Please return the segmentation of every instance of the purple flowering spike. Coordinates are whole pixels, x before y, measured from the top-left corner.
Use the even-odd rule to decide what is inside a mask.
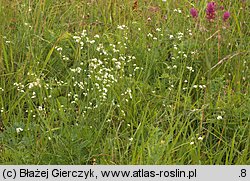
[[[230,14],[227,10],[223,15],[223,20],[226,21],[230,16]]]
[[[215,19],[216,9],[216,3],[214,2],[210,2],[207,4],[206,13],[206,18],[211,21],[211,20]]]
[[[195,8],[191,8],[190,10],[190,14],[191,14],[193,18],[197,18],[198,16],[198,12]]]

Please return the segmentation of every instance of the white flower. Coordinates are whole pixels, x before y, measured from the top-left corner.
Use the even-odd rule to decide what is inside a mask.
[[[123,30],[123,29],[127,27],[124,25],[119,25],[118,24],[117,29]]]
[[[90,40],[89,42],[90,44],[94,44],[95,42],[95,40]]]
[[[203,137],[201,136],[197,138],[199,139],[198,140],[202,141],[203,139]]]
[[[224,118],[221,116],[217,116],[217,120],[222,120]]]
[[[190,71],[194,70],[193,69],[192,67],[187,66],[186,68]]]
[[[56,45],[55,49],[58,51],[62,51],[62,47],[57,47]]]
[[[41,111],[43,110],[43,107],[42,106],[38,106],[38,110]]]
[[[160,32],[161,30],[161,28],[156,28],[156,31]]]
[[[81,34],[82,38],[83,37],[87,36],[87,33],[86,32],[88,31],[84,30],[83,30]]]
[[[148,37],[152,37],[154,36],[150,33],[148,33],[147,35]]]
[[[21,128],[16,128],[16,132],[19,133],[23,131],[23,129]]]
[[[193,140],[191,143],[190,141],[190,145],[193,145],[194,144]]]

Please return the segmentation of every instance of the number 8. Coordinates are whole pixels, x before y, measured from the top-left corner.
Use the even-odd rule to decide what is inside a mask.
[[[246,169],[241,169],[241,177],[246,177]]]

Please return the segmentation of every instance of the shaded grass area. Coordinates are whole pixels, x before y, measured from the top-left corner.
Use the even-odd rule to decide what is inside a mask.
[[[250,115],[249,80],[250,76],[249,65],[249,7],[241,1],[225,2],[224,6],[231,14],[229,21],[225,23],[218,18],[214,23],[207,22],[205,16],[206,2],[180,1],[139,1],[136,7],[133,1],[83,1],[65,0],[60,2],[51,0],[21,1],[10,2],[3,0],[0,4],[0,19],[2,23],[0,27],[0,121],[1,125],[0,140],[0,163],[5,164],[228,164],[250,164],[250,138],[249,125]],[[199,8],[199,20],[192,19],[189,14],[190,7]]]

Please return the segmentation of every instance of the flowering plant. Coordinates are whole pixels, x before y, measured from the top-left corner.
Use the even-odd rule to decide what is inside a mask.
[[[209,28],[210,28],[214,27],[211,25],[215,25],[216,30],[212,35],[208,35],[210,36],[205,42],[213,37],[217,35],[218,41],[218,62],[220,58],[220,54],[221,38],[221,31],[220,33],[221,25],[220,21],[221,19],[223,23],[222,25],[222,29],[224,29],[228,26],[226,22],[227,22],[230,17],[230,15],[229,11],[224,11],[224,6],[219,6],[216,2],[212,1],[210,2],[208,2],[206,8],[206,15],[205,17],[209,23]],[[204,30],[207,31],[209,30],[200,25],[199,20],[198,18],[199,14],[197,9],[193,7],[193,8],[190,9],[190,13],[192,17],[193,18],[194,18],[200,30]],[[221,16],[219,15],[222,15],[222,18],[217,18]],[[223,14],[220,12],[221,10],[223,13]],[[215,22],[217,23],[214,23]]]
[[[209,2],[207,3],[206,12],[206,18],[209,22],[213,22],[216,19],[218,10],[217,3],[212,1],[213,2]],[[194,18],[198,18],[198,10],[194,8],[191,8],[190,11],[191,16]],[[229,19],[230,15],[231,14],[228,11],[224,12],[224,13],[222,17],[223,21],[227,21]],[[219,9],[224,10],[224,7],[222,6],[219,7],[221,8]]]

